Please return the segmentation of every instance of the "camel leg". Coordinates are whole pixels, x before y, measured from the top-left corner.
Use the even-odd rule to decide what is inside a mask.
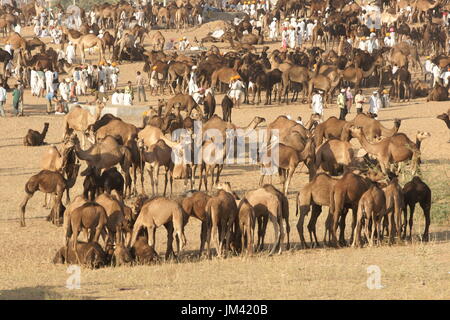
[[[322,210],[322,206],[315,205],[313,204],[311,217],[307,227],[309,232],[310,237],[311,247],[319,247],[319,244],[316,233],[316,226],[317,220],[320,215]],[[314,241],[316,242],[313,242],[313,236],[314,237]]]
[[[173,248],[173,230],[174,232],[173,224],[174,223],[170,222],[164,225],[167,231],[167,247],[165,257],[166,261],[167,260],[172,256],[174,255]]]
[[[221,247],[219,241],[219,232],[217,223],[213,223],[212,229],[211,231],[213,240],[215,243],[217,253],[220,258],[221,255]]]
[[[303,211],[301,207],[300,210],[300,216],[297,224],[297,228],[300,240],[300,246],[303,250],[305,248],[309,248],[309,247],[306,243],[304,236],[304,222],[305,218],[309,211],[309,206],[306,207]]]
[[[410,207],[409,228],[409,239],[412,240],[412,234],[413,220],[415,208],[415,204]]]
[[[153,175],[154,167],[152,166],[151,165],[149,170],[148,168],[148,173],[150,177],[152,189],[152,195],[155,195],[155,189],[154,174]]]
[[[429,235],[430,217],[430,205],[429,205],[425,203],[419,205],[421,206],[424,213],[425,221],[425,225],[424,232],[422,238],[423,241],[429,241]]]
[[[207,239],[206,240],[208,230],[207,229],[207,225],[206,221],[202,221],[201,225],[200,242],[199,257],[201,257],[204,247],[205,243]]]
[[[280,243],[280,227],[277,220],[276,216],[275,216],[271,214],[268,216],[272,223],[274,228],[275,242],[272,247],[270,251],[269,256],[274,254],[276,249]]]
[[[28,202],[33,196],[33,194],[29,194],[27,193],[24,199],[20,205],[20,211],[21,209],[20,218],[20,225],[21,227],[25,227],[25,212],[26,206]]]

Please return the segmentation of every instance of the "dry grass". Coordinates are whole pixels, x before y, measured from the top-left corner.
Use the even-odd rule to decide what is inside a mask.
[[[358,249],[357,248],[297,250],[298,238],[296,227],[294,191],[298,190],[307,180],[305,169],[296,173],[292,181],[289,195],[291,234],[294,249],[270,258],[266,251],[251,258],[232,257],[227,259],[198,260],[194,255],[199,245],[199,222],[191,219],[186,230],[188,244],[181,263],[169,262],[158,265],[110,268],[95,270],[81,269],[81,290],[69,290],[65,288],[67,277],[66,266],[51,264],[52,256],[62,244],[62,230],[44,221],[48,211],[42,208],[43,194],[37,193],[27,206],[27,228],[20,228],[18,221],[18,206],[24,195],[23,187],[28,178],[39,171],[39,159],[48,146],[29,148],[22,147],[22,139],[29,127],[40,131],[45,121],[51,123],[46,141],[57,144],[62,136],[62,117],[42,115],[46,104],[43,98],[32,99],[26,91],[25,102],[34,106],[26,109],[32,117],[0,119],[0,207],[2,214],[0,218],[0,277],[0,298],[43,299],[310,299],[448,299],[450,295],[449,278],[450,244],[449,213],[450,204],[449,179],[450,169],[448,133],[444,123],[434,117],[448,109],[448,103],[426,103],[422,100],[414,100],[410,105],[398,104],[380,111],[380,118],[387,127],[392,127],[392,120],[397,117],[402,119],[401,131],[413,138],[417,130],[427,130],[433,135],[422,144],[423,178],[430,186],[433,193],[431,243],[423,244],[414,239],[414,243]],[[301,115],[306,120],[311,112],[306,104],[284,106],[247,106],[233,111],[232,120],[239,126],[245,126],[256,115],[264,117],[271,123],[279,114]],[[226,166],[222,180],[228,180],[239,194],[256,187],[259,176],[256,166]],[[378,265],[382,272],[381,282],[384,288],[380,290],[369,290],[366,285],[367,269],[371,265]],[[135,72],[142,68],[142,63],[121,65],[120,84],[134,78]],[[421,209],[416,208],[414,234],[421,234],[424,222]],[[157,230],[157,251],[165,253],[165,230]],[[322,238],[325,213],[318,220],[318,236]],[[71,196],[81,193],[82,179],[78,179]],[[273,243],[273,229],[269,223],[266,243]],[[185,32],[189,36],[204,36],[199,29]],[[337,108],[325,109],[325,117],[337,114]],[[125,118],[125,120],[140,126],[141,119]],[[175,192],[181,192],[182,182],[175,181]],[[156,98],[152,97],[149,104],[156,105]],[[177,33],[170,31],[166,34],[169,38]],[[221,113],[219,96],[217,114]],[[277,177],[273,180],[279,186]],[[351,224],[348,216],[347,227]],[[353,113],[347,117],[353,119]]]

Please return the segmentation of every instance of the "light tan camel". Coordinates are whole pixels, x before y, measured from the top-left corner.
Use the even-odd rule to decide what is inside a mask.
[[[402,189],[398,182],[397,176],[396,178],[391,179],[386,187],[383,188],[383,192],[385,193],[386,203],[386,215],[385,219],[388,219],[389,231],[389,244],[393,243],[395,237],[401,238],[402,218],[402,211],[404,207],[404,197]]]
[[[360,88],[361,82],[364,79],[372,75],[376,69],[378,67],[382,65],[383,63],[383,59],[381,55],[379,55],[376,60],[372,63],[367,71],[363,70],[363,69],[358,67],[350,66],[341,71],[342,79],[342,80],[353,83],[356,91]]]
[[[86,133],[90,125],[94,124],[100,117],[102,111],[105,105],[99,102],[96,106],[96,111],[94,116],[89,111],[84,109],[79,106],[75,106],[71,109],[69,113],[64,116],[63,125],[64,132],[63,137],[63,141],[66,141],[70,136],[74,130],[81,133],[82,145],[84,149],[85,145]]]
[[[408,160],[412,160],[412,167],[413,175],[418,171],[420,152],[412,141],[408,141],[404,144],[398,144],[391,142],[392,138],[391,136],[377,143],[372,144],[367,139],[361,127],[352,126],[350,130],[353,136],[355,136],[366,151],[377,159],[383,172],[386,174],[389,168],[389,164],[402,162]],[[405,136],[405,142],[408,137]]]
[[[123,210],[123,204],[117,199],[113,196],[106,193],[103,193],[96,197],[95,202],[102,206],[105,210],[107,216],[107,220],[106,225],[108,232],[108,238],[107,243],[109,239],[113,244],[123,243],[122,235],[124,230],[125,224],[125,218]]]
[[[315,161],[314,168],[316,173],[320,168],[324,171],[329,173],[334,176],[338,174],[339,169],[343,166],[345,167],[350,165],[352,163],[354,156],[352,145],[348,142],[335,139],[331,139],[326,142],[319,147],[318,148],[315,154]]]
[[[400,127],[401,123],[401,119],[394,119],[394,127],[391,129],[385,128],[381,123],[381,122],[368,116],[368,115],[361,113],[356,115],[356,116],[353,120],[349,121],[350,125],[359,126],[363,128],[363,131],[367,138],[372,141],[376,138],[381,136],[386,137],[390,137],[397,133]],[[340,140],[344,140],[342,135]]]
[[[155,238],[156,228],[164,225],[168,234],[167,242],[166,259],[173,253],[172,245],[173,239],[173,234],[174,230],[178,238],[176,242],[177,246],[177,255],[179,255],[180,251],[186,245],[186,238],[184,234],[184,226],[187,221],[187,218],[181,206],[176,201],[161,197],[157,197],[145,202],[142,207],[134,225],[131,241],[129,247],[132,247],[136,241],[139,232],[143,227],[147,228],[148,234],[148,243],[151,248],[155,249]],[[179,242],[181,240],[181,247],[180,249]]]
[[[105,51],[105,45],[103,40],[99,38],[94,34],[88,33],[90,34],[83,35],[78,38],[76,38],[72,37],[71,33],[69,31],[67,34],[69,41],[70,41],[76,45],[79,49],[81,57],[81,61],[84,65],[85,61],[85,49],[88,49],[96,47],[99,49],[100,54],[99,59],[99,63],[103,61],[104,61]]]
[[[153,50],[163,51],[164,49],[165,39],[161,32],[160,31],[156,31],[156,32],[149,36],[149,40],[150,44],[153,48]]]
[[[227,67],[223,67],[221,68],[216,70],[212,73],[211,78],[211,87],[214,91],[215,90],[217,85],[221,83],[227,84],[227,86],[230,82],[230,78],[239,75],[237,71],[235,69]]]

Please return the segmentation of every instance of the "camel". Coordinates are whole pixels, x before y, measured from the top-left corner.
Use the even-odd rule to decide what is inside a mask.
[[[243,253],[245,246],[246,241],[247,243],[247,255],[250,256],[253,254],[254,231],[255,227],[255,212],[253,206],[249,203],[247,199],[243,199],[239,201],[238,208],[238,215],[239,227],[241,234],[241,249]]]
[[[327,139],[340,139],[346,142],[350,138],[349,134],[349,130],[348,130],[351,125],[350,123],[344,120],[340,120],[333,116],[331,116],[325,121],[321,123],[315,128],[314,135],[315,142],[316,146],[320,146],[322,143],[324,138]]]
[[[410,211],[409,224],[409,238],[411,239],[412,236],[413,218],[414,213],[416,204],[419,203],[423,211],[425,219],[425,225],[424,232],[422,236],[423,241],[429,241],[429,226],[431,221],[430,217],[431,201],[431,190],[426,183],[422,181],[419,177],[415,176],[410,182],[406,183],[402,190],[404,195],[404,205],[403,209],[404,219],[404,223],[402,227],[403,231],[402,238],[406,237],[407,233],[407,226],[408,222],[407,215],[407,208],[409,207]]]
[[[353,216],[351,229],[352,231],[350,242],[353,242],[357,216],[357,210],[359,201],[361,197],[370,187],[372,183],[371,181],[377,181],[384,178],[384,176],[378,172],[370,171],[367,177],[360,176],[350,172],[346,172],[335,184],[331,189],[330,198],[330,212],[332,224],[330,227],[330,233],[332,238],[332,242],[334,246],[346,245],[345,238],[345,219],[349,208],[352,209],[352,214]],[[336,234],[338,223],[340,223],[340,238],[338,243]]]
[[[113,51],[116,52],[115,48],[118,48],[117,55],[117,60],[119,60],[120,61],[122,54],[126,48],[133,48],[135,44],[136,40],[135,36],[131,33],[125,32],[120,39],[116,38]]]
[[[207,231],[207,224],[206,205],[208,201],[211,197],[205,193],[200,191],[193,192],[187,192],[181,201],[181,205],[188,218],[194,217],[201,221],[200,246],[199,252],[199,256],[201,257],[204,247],[206,241]]]
[[[316,172],[320,168],[334,176],[338,174],[338,171],[341,166],[345,167],[350,165],[353,161],[354,153],[352,147],[350,143],[346,141],[341,141],[337,139],[332,139],[319,146],[315,154],[315,163],[314,168]]]
[[[377,232],[377,243],[380,243],[382,234],[381,225],[382,220],[386,213],[386,198],[384,192],[376,184],[372,184],[368,190],[362,195],[358,203],[357,220],[354,232],[353,242],[352,246],[361,245],[361,231],[362,225],[364,222],[365,230],[365,234],[370,246],[373,246],[375,232]],[[372,221],[372,227],[371,234],[369,234],[369,221]],[[390,225],[393,221],[389,221]]]
[[[104,233],[105,227],[107,223],[107,217],[105,209],[100,205],[94,202],[88,202],[73,210],[70,214],[65,236],[66,238],[66,256],[69,256],[69,240],[72,240],[73,247],[78,263],[81,263],[77,249],[77,239],[80,231],[85,230],[90,230],[91,232],[88,242],[98,242],[101,233]]]
[[[376,59],[372,63],[367,71],[363,70],[363,69],[358,67],[350,66],[341,71],[342,80],[345,81],[350,82],[354,84],[355,91],[357,91],[360,87],[362,80],[372,75],[378,66],[382,66],[383,62],[383,59],[381,55],[378,55]]]
[[[416,0],[415,2],[411,3],[412,8],[412,12],[411,17],[415,14],[417,14],[417,18],[419,23],[422,23],[423,16],[427,13],[428,10],[433,9],[442,4],[442,0],[437,0],[433,3],[428,0]]]
[[[165,39],[161,32],[160,31],[156,31],[156,32],[149,36],[149,41],[154,50],[161,51],[161,53],[164,49]]]
[[[59,218],[61,214],[60,210],[62,197],[65,190],[72,188],[75,183],[80,165],[76,165],[72,176],[66,180],[61,173],[47,170],[43,170],[29,178],[25,186],[26,195],[20,206],[21,213],[20,218],[20,225],[25,228],[25,211],[27,203],[33,196],[36,191],[55,194],[54,202],[53,206],[54,210],[53,222],[56,226],[60,224]]]
[[[126,226],[124,213],[123,210],[123,204],[119,200],[112,196],[104,192],[95,198],[95,202],[102,206],[105,210],[107,218],[106,225],[108,232],[108,239],[114,244],[122,243],[122,236],[123,228]],[[108,243],[108,241],[105,242]]]
[[[132,124],[125,122],[120,119],[111,119],[109,122],[95,130],[94,125],[89,126],[89,138],[96,137],[90,141],[93,143],[101,141],[108,136],[114,137],[120,144],[125,145],[129,142],[137,138],[138,133],[138,129]]]
[[[447,101],[448,99],[448,87],[449,86],[445,87],[437,82],[433,88],[432,88],[427,97],[427,102],[432,101]]]
[[[389,58],[391,65],[397,65],[399,68],[404,67],[408,68],[408,59],[411,58],[415,66],[419,66],[420,70],[423,71],[423,67],[421,63],[420,63],[418,51],[416,46],[412,45],[407,42],[398,43],[391,49]]]
[[[9,36],[4,39],[4,43],[10,43],[13,49],[15,50],[20,49],[26,51],[27,51],[28,47],[27,46],[27,41],[19,34],[15,32],[11,32]]]
[[[108,169],[120,163],[122,170],[125,174],[125,196],[127,188],[131,194],[131,179],[129,171],[132,161],[132,156],[130,150],[126,147],[119,144],[113,137],[109,136],[85,150],[81,149],[79,140],[76,136],[72,136],[71,140],[74,145],[76,155],[80,159],[86,161],[88,167],[93,167],[99,170],[104,169]]]
[[[394,238],[396,235],[399,239],[401,238],[402,220],[402,211],[404,207],[404,197],[402,189],[398,182],[398,179],[395,175],[388,183],[386,187],[383,188],[383,192],[385,193],[386,203],[386,215],[385,219],[388,218],[389,232],[389,244],[393,243]]]
[[[399,128],[401,124],[401,120],[395,119],[394,123],[394,127],[391,129],[385,128],[381,123],[381,122],[366,115],[366,114],[361,113],[356,115],[354,119],[350,121],[351,125],[358,126],[362,127],[365,135],[371,142],[376,138],[381,136],[386,137],[390,137],[397,133]]]
[[[289,102],[288,97],[288,93],[290,86],[294,83],[301,84],[303,92],[303,101],[305,101],[307,94],[310,77],[308,69],[305,67],[293,65],[289,65],[285,71],[278,66],[278,69],[283,72],[282,77],[282,85],[284,92],[283,97],[283,101],[286,101],[287,105]]]
[[[309,169],[314,162],[314,155],[315,147],[313,139],[308,139],[303,150],[300,152],[289,146],[280,143],[270,148],[265,156],[270,157],[270,161],[261,164],[262,168],[261,178],[259,184],[261,187],[263,184],[264,178],[267,173],[271,173],[270,170],[274,166],[278,169],[281,176],[281,182],[282,180],[284,194],[287,195],[290,182],[295,171],[299,163],[304,162]],[[310,168],[310,179],[312,179],[312,171]],[[271,184],[272,179],[270,174],[269,183]],[[273,155],[274,151],[278,153],[278,155]],[[273,159],[273,156],[278,157],[278,159]],[[277,147],[277,151],[273,149]],[[275,163],[271,162],[275,160]]]
[[[93,115],[88,111],[79,106],[75,106],[71,109],[69,113],[64,116],[63,125],[64,130],[63,141],[67,140],[74,130],[81,133],[82,145],[84,149],[85,145],[86,133],[90,125],[94,124],[100,117],[102,111],[104,107],[104,103],[97,103],[95,115]]]
[[[210,245],[211,235],[215,243],[218,256],[221,257],[224,252],[226,253],[229,247],[232,236],[232,228],[238,213],[238,208],[236,204],[234,196],[230,193],[223,190],[219,189],[215,196],[211,197],[208,201],[205,208],[207,215],[207,235],[206,239],[208,254],[209,258],[211,255]],[[225,248],[223,248],[223,243],[225,239]]]
[[[199,106],[191,96],[187,94],[179,93],[167,101],[165,114],[166,118],[170,113],[175,105],[179,105],[180,110],[186,110],[187,114],[187,117],[191,115],[193,109],[194,109],[199,113],[202,118],[203,116],[203,112]]]
[[[390,163],[397,163],[412,159],[413,165],[412,170],[414,175],[417,172],[419,163],[420,152],[415,144],[405,136],[402,137],[402,144],[395,143],[396,136],[386,138],[377,143],[370,143],[367,139],[361,127],[352,126],[350,130],[353,136],[355,136],[366,151],[377,159],[384,174],[388,173]]]
[[[171,200],[163,197],[157,197],[145,201],[135,222],[129,247],[131,247],[135,244],[139,232],[142,228],[146,228],[149,236],[148,241],[149,246],[153,249],[155,248],[155,237],[156,229],[162,225],[164,225],[167,231],[168,236],[167,241],[166,260],[173,252],[172,246],[173,238],[173,232],[175,231],[176,236],[178,237],[177,244],[177,256],[186,244],[186,238],[184,234],[184,227],[186,220],[186,216],[181,206],[175,200]],[[181,240],[181,247],[180,249],[179,242]]]
[[[185,29],[188,24],[188,13],[185,7],[181,7],[176,10],[174,19],[175,21],[176,29],[178,30],[182,28]]]
[[[162,165],[165,169],[165,179],[163,196],[166,196],[167,185],[170,181],[170,195],[172,195],[173,173],[174,168],[174,164],[172,160],[172,149],[163,141],[165,140],[160,139],[146,150],[143,150],[144,148],[143,142],[139,147],[141,149],[142,161],[150,163],[150,168],[148,171],[151,180],[152,190],[153,195],[158,195],[158,185],[159,169]]]
[[[228,85],[230,82],[230,78],[236,76],[240,75],[239,74],[236,70],[228,67],[223,67],[214,71],[211,76],[211,86],[210,86],[213,91],[216,89],[218,83],[223,83]]]
[[[300,124],[293,120],[287,118],[287,117],[283,115],[277,117],[274,121],[270,123],[267,127],[266,141],[268,142],[272,141],[272,134],[276,134],[280,142],[297,150],[298,151],[303,151],[306,141],[308,137],[308,130]]]
[[[401,88],[403,88],[403,99],[405,102],[407,97],[409,102],[410,101],[411,95],[411,74],[406,68],[402,67],[396,73],[393,77],[392,82],[393,80],[393,89],[394,93],[389,95],[394,97],[394,100],[396,97],[397,102],[401,102]]]
[[[25,147],[26,146],[37,146],[44,145],[44,141],[48,130],[49,124],[48,122],[44,122],[44,127],[41,133],[37,131],[30,129],[29,129],[27,134],[24,138],[23,142]]]
[[[82,35],[78,38],[76,38],[72,37],[71,33],[69,31],[67,34],[69,40],[73,43],[79,48],[81,57],[81,61],[84,65],[85,61],[85,49],[88,49],[96,47],[98,48],[100,52],[99,63],[103,61],[104,60],[105,52],[105,44],[103,40],[99,38],[94,34],[88,33],[90,34]]]
[[[310,220],[307,227],[310,235],[311,247],[319,246],[316,233],[316,222],[322,211],[322,206],[326,206],[330,207],[330,194],[332,189],[338,180],[331,177],[325,173],[319,173],[308,183],[301,188],[296,198],[296,214],[301,213],[297,224],[297,228],[301,243],[301,247],[306,248],[308,247],[303,234],[303,228],[305,216],[306,216],[312,207],[312,212]],[[326,230],[331,226],[326,225]],[[314,235],[314,242],[313,243],[313,237]],[[324,242],[326,240],[324,236]]]
[[[342,76],[338,74],[332,81],[328,76],[322,74],[318,74],[316,75],[310,79],[308,88],[309,96],[309,102],[311,99],[311,97],[314,89],[319,89],[323,91],[324,91],[325,98],[326,96],[325,102],[327,102],[331,101],[332,96],[335,89],[339,84],[341,81]]]
[[[78,241],[76,245],[76,250],[78,252],[80,261],[82,265],[94,269],[96,269],[107,265],[107,260],[106,254],[103,249],[98,243],[94,242],[84,242]],[[62,264],[77,264],[78,262],[75,251],[71,250],[73,248],[73,244],[69,242],[69,251],[67,256],[66,253],[66,247],[61,247],[56,253],[52,261],[55,264],[61,263]]]

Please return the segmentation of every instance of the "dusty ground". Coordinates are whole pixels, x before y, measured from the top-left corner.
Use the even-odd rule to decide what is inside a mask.
[[[37,193],[27,206],[27,228],[20,228],[18,223],[19,205],[24,195],[24,186],[28,178],[39,171],[39,161],[42,154],[48,147],[23,147],[22,139],[28,129],[41,130],[45,121],[51,123],[46,142],[56,145],[62,138],[62,116],[46,116],[44,99],[31,98],[27,90],[25,98],[26,118],[0,118],[0,206],[2,214],[0,218],[0,270],[0,298],[45,299],[304,299],[450,299],[450,217],[449,213],[450,203],[449,179],[450,175],[450,154],[449,133],[444,123],[434,117],[448,109],[448,102],[426,103],[422,98],[408,103],[393,104],[390,108],[381,110],[379,117],[385,126],[392,127],[394,118],[402,119],[401,130],[413,140],[417,130],[427,130],[433,135],[422,144],[423,178],[431,187],[433,193],[431,243],[421,244],[416,237],[412,243],[361,249],[344,248],[339,250],[331,249],[297,250],[298,238],[296,225],[294,192],[308,180],[305,171],[297,171],[292,182],[289,196],[291,213],[290,220],[293,249],[271,258],[264,252],[252,258],[237,257],[226,259],[200,260],[193,255],[199,244],[199,222],[191,220],[187,226],[186,234],[188,243],[181,263],[170,262],[152,266],[123,267],[81,271],[81,290],[66,290],[67,267],[50,263],[56,250],[61,246],[63,237],[62,230],[44,221],[47,211],[42,206],[43,194]],[[271,123],[279,114],[301,115],[305,119],[309,117],[309,107],[305,105],[246,106],[233,112],[233,122],[241,126],[248,124],[255,114],[264,117]],[[239,194],[256,187],[259,176],[257,166],[226,166],[223,176]],[[368,277],[367,268],[371,265],[380,266],[382,290],[368,290],[366,283]],[[134,79],[136,71],[142,69],[142,63],[120,65],[120,85]],[[419,235],[423,231],[424,221],[421,209],[416,210],[414,232]],[[163,254],[165,248],[165,231],[157,230],[157,250]],[[206,32],[197,28],[182,32],[190,38],[204,36]],[[79,179],[71,192],[72,196],[80,193],[83,179]],[[325,117],[339,114],[334,105],[325,110]],[[322,239],[324,219],[323,214],[318,221],[318,234]],[[269,224],[266,243],[271,243],[273,230]],[[166,38],[178,38],[180,33],[169,31]],[[123,120],[139,125],[140,118],[127,118]],[[176,193],[181,191],[182,183],[178,181],[174,184]],[[148,103],[155,105],[156,97]],[[28,27],[23,34],[30,35]],[[11,109],[9,97],[7,109]],[[216,112],[221,115],[220,105]],[[355,117],[352,112],[347,119]],[[279,186],[277,177],[273,180]],[[366,94],[373,90],[367,89]]]

